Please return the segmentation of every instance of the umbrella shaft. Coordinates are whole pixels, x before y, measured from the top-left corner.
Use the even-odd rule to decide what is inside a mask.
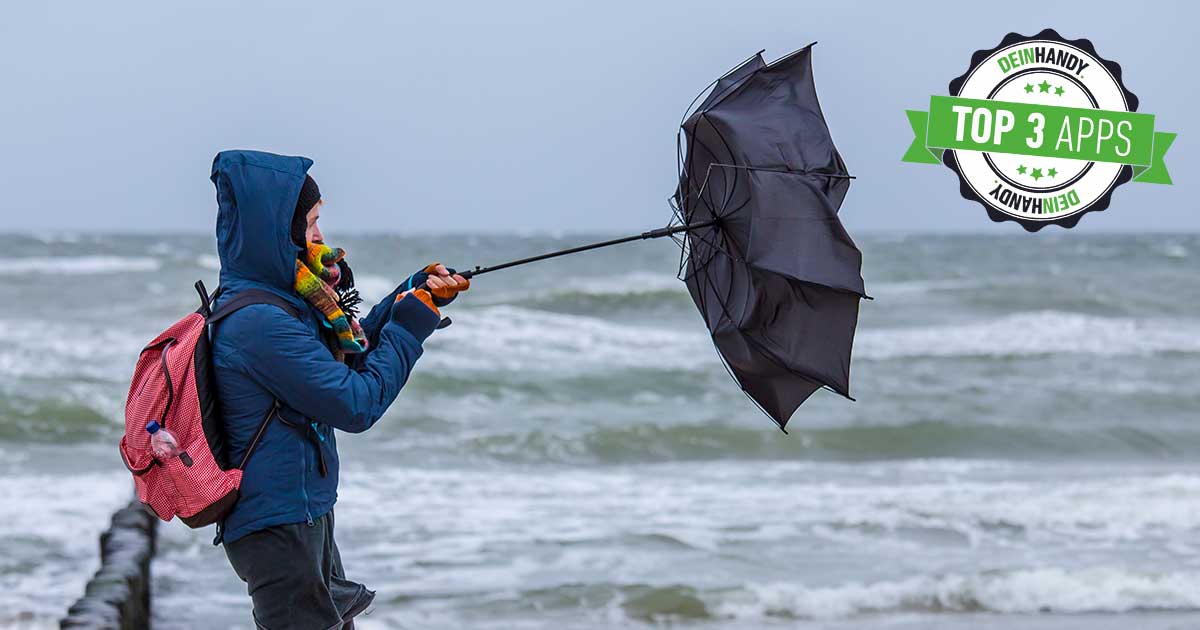
[[[658,238],[714,225],[718,220],[713,220],[692,224],[661,228],[637,234],[556,251],[486,267],[477,266],[472,269],[461,272],[462,277],[468,278],[500,270],[548,259],[639,240]]]

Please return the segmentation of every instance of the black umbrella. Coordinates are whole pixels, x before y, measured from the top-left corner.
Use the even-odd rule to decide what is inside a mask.
[[[795,409],[822,386],[849,398],[849,366],[860,298],[865,297],[861,269],[861,255],[836,216],[851,180],[832,140],[815,94],[809,46],[767,66],[756,56],[733,71],[681,126],[688,153],[682,158],[680,185],[675,197],[677,217],[685,225],[711,225],[687,232],[681,273],[734,379],[783,429]]]
[[[866,297],[861,276],[861,255],[836,215],[852,179],[833,143],[818,103],[812,78],[811,45],[768,65],[758,53],[713,83],[705,99],[685,117],[680,134],[680,178],[673,200],[676,217],[666,228],[463,272],[468,277],[540,260],[636,240],[675,235],[682,248],[680,272],[729,371],[747,395],[783,429],[794,410],[822,386],[849,398],[849,365],[860,299]]]

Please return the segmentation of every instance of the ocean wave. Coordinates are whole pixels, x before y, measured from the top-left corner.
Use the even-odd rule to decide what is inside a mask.
[[[869,293],[877,299],[885,301],[890,298],[902,296],[914,296],[946,291],[967,291],[981,289],[989,281],[982,279],[970,279],[961,278],[957,279],[919,280],[880,282],[871,283]]]
[[[128,257],[95,255],[93,256],[61,257],[29,257],[17,259],[9,262],[5,265],[7,271],[21,273],[36,273],[52,275],[83,275],[158,271],[162,265],[157,259],[148,257]]]
[[[383,276],[371,274],[359,274],[355,273],[355,285],[364,301],[363,306],[363,316],[371,308],[396,288],[398,282]]]
[[[430,354],[430,360],[451,367],[473,370],[493,369],[545,371],[640,367],[667,370],[710,369],[718,360],[702,323],[673,329],[573,313],[557,313],[526,306],[500,305],[460,311],[453,316],[463,324],[434,336],[429,344],[442,350]],[[1063,311],[1032,311],[979,322],[898,328],[867,328],[858,330],[853,357],[866,360],[889,360],[919,358],[994,358],[1078,354],[1102,356],[1145,355],[1165,353],[1200,353],[1200,323],[1190,319],[1150,319],[1095,316]]]
[[[574,373],[599,370],[606,371],[627,368],[648,368],[672,370],[708,369],[718,360],[702,329],[685,332],[660,328],[633,326],[580,315],[554,313],[515,306],[501,305],[457,312],[453,317],[462,324],[451,327],[430,339],[427,361],[447,369]]]
[[[737,593],[713,597],[712,609],[715,616],[735,618],[777,617],[815,619],[835,619],[870,613],[903,612],[1084,613],[1090,612],[1119,613],[1134,611],[1188,611],[1200,609],[1200,572],[1138,572],[1112,567],[1076,569],[1049,568],[919,577],[867,584],[851,583],[829,587],[807,587],[791,583],[753,585]]]
[[[36,319],[14,320],[0,320],[0,374],[6,377],[46,379],[61,378],[69,382],[73,380],[120,382],[129,379],[141,348],[158,333],[148,330],[140,335],[126,327],[102,323],[78,323],[46,321]]]
[[[43,398],[0,394],[0,441],[12,441],[23,444],[50,442],[59,444],[93,442],[112,438],[123,427],[120,422],[122,402],[113,396],[105,396],[94,391],[81,394],[71,391],[69,387],[67,392],[60,391],[55,395]]]
[[[0,626],[7,620],[23,620],[17,627],[54,627],[70,603],[83,592],[84,584],[99,564],[96,541],[100,532],[108,525],[110,512],[131,499],[130,475],[119,466],[115,469],[78,475],[56,469],[52,474],[35,474],[7,471],[0,479],[0,499],[7,507],[0,522],[0,546],[6,551],[0,562],[0,580],[5,586],[0,595]]]
[[[644,316],[651,313],[674,312],[695,310],[685,284],[672,275],[640,271],[622,275],[577,279],[559,286],[514,295],[506,298],[505,302],[519,304],[524,307],[548,311],[612,317],[624,313],[636,313]]]
[[[573,584],[522,592],[520,597],[540,609],[592,608],[602,603],[605,608],[619,610],[626,619],[652,623],[666,623],[690,620],[764,621],[803,620],[833,621],[868,615],[895,613],[963,613],[1042,614],[1125,613],[1136,611],[1192,611],[1200,609],[1200,572],[1139,572],[1113,567],[1070,569],[1051,567],[961,574],[926,575],[897,580],[868,583],[853,582],[821,587],[791,582],[755,583],[721,589],[701,588],[685,585],[615,584],[611,583]]]
[[[214,270],[220,270],[220,261],[219,257],[213,254],[201,254],[195,257],[195,261],[198,266],[205,269]]]
[[[714,462],[707,465],[665,464],[555,470],[476,466],[476,470],[365,469],[348,466],[346,491],[364,517],[415,518],[412,527],[439,527],[463,515],[448,506],[469,505],[476,514],[509,513],[516,508],[542,514],[570,513],[578,519],[497,523],[497,535],[521,535],[552,543],[627,546],[629,535],[665,537],[714,554],[743,547],[818,543],[876,552],[914,552],[931,549],[1006,555],[1010,550],[1053,547],[1058,552],[1167,545],[1175,554],[1195,554],[1200,512],[1188,508],[1200,499],[1200,476],[1193,474],[1147,474],[1132,470],[1082,478],[1063,465],[1038,475],[1008,461],[1006,470],[922,468],[899,463],[857,465],[776,461],[748,467],[744,463]],[[377,552],[386,554],[391,543],[379,540]],[[395,488],[404,487],[409,494],[397,499]]]
[[[1167,242],[1162,244],[1160,250],[1163,256],[1170,258],[1182,259],[1188,257],[1190,253],[1188,249],[1183,244],[1176,242]]]
[[[644,293],[670,293],[687,294],[686,285],[674,275],[645,271],[635,271],[615,276],[587,277],[575,279],[567,286],[546,291],[542,295],[550,296],[579,294],[580,295],[607,296],[614,295],[619,296],[634,295]]]
[[[463,436],[463,441],[446,446],[454,451],[508,462],[594,464],[732,459],[749,460],[855,461],[931,458],[983,458],[1004,457],[1016,459],[1126,457],[1187,458],[1200,451],[1200,430],[1113,426],[1054,429],[1040,426],[918,421],[903,424],[813,428],[792,425],[786,437],[757,424],[683,423],[667,425],[636,423],[586,428],[533,428],[521,431],[472,432]]]
[[[74,232],[35,232],[27,234],[27,236],[44,244],[79,244],[84,238],[80,233]]]
[[[860,330],[856,340],[855,358],[883,360],[917,357],[984,357],[1033,356],[1066,353],[1089,354],[1104,356],[1133,355],[1172,352],[1200,353],[1200,327],[1195,320],[1174,320],[1103,317],[1063,311],[1036,311],[1017,313],[984,322],[905,328]]]

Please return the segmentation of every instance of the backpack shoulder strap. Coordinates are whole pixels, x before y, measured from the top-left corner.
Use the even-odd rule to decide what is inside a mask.
[[[248,289],[239,293],[229,300],[219,306],[205,321],[209,324],[214,324],[244,307],[254,304],[270,304],[278,307],[297,319],[303,319],[303,314],[295,305],[283,298],[271,292],[259,289]]]
[[[281,297],[271,292],[258,289],[247,289],[221,305],[206,318],[206,324],[214,324],[244,307],[254,304],[269,304],[280,308],[295,318],[303,320],[304,314],[293,304]],[[280,400],[276,399],[259,425],[238,467],[244,470],[251,456],[254,452],[272,418],[276,416],[281,406]],[[213,544],[222,536],[219,532]],[[219,287],[214,296],[222,292]]]

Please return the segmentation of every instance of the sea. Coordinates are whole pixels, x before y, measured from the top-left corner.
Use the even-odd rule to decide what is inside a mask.
[[[410,381],[382,420],[366,434],[339,436],[343,470],[337,507],[337,537],[348,575],[377,591],[376,604],[356,627],[459,629],[735,628],[862,629],[1194,629],[1200,620],[1200,235],[1085,234],[1053,228],[1031,235],[858,234],[870,300],[862,304],[851,372],[852,401],[822,390],[796,412],[785,435],[742,394],[723,367],[676,271],[680,251],[667,239],[630,244],[480,276],[446,312],[454,324],[431,337]],[[215,287],[219,264],[211,234],[58,234],[6,234],[0,287],[0,628],[52,628],[99,566],[97,536],[133,492],[117,451],[129,378],[140,348],[166,326],[196,308],[195,279]],[[250,599],[209,529],[191,530],[178,521],[162,523],[152,568],[153,612],[157,628],[252,628]],[[484,265],[613,236],[609,234],[402,236],[326,235],[331,244],[345,247],[363,296],[376,301],[424,264]]]

